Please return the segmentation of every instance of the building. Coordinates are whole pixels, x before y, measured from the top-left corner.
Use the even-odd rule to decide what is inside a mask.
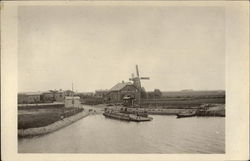
[[[28,103],[28,98],[26,94],[24,93],[18,93],[18,104],[24,104]]]
[[[39,92],[27,92],[25,93],[18,93],[18,104],[27,104],[25,103],[29,104],[36,103],[40,103],[41,101],[41,93]]]
[[[122,102],[123,98],[125,97],[129,97],[134,98],[138,100],[139,94],[139,92],[137,88],[130,82],[122,82],[117,84],[109,90],[109,91],[106,95],[106,100],[109,102]]]
[[[47,90],[49,91],[37,92],[30,92],[18,93],[18,104],[35,103],[47,103],[60,102],[64,102],[65,98],[65,96],[71,96],[75,93],[73,91],[69,90],[64,91],[62,90]]]
[[[64,92],[60,90],[61,91],[56,91],[52,94],[54,94],[54,100],[57,102],[63,102],[65,98],[65,93]]]
[[[74,94],[75,96],[79,96],[80,98],[84,98],[93,97],[94,95],[94,93],[92,92],[79,92]]]
[[[50,103],[55,101],[54,95],[53,92],[49,91],[46,91],[42,93],[41,97],[41,101],[44,103]]]
[[[97,90],[96,89],[95,94],[94,96],[98,98],[105,98],[105,97],[109,91],[110,90]]]
[[[74,95],[74,92],[71,90],[67,90],[65,91],[64,92],[65,96],[70,96]]]
[[[80,108],[81,103],[80,102],[80,97],[76,96],[69,96],[65,97],[65,108]]]
[[[41,93],[39,92],[29,92],[31,93],[26,93],[26,94],[28,97],[28,103],[40,103],[41,102],[40,98],[41,100]]]

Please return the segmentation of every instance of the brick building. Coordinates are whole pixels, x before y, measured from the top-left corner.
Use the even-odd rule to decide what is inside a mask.
[[[139,95],[138,89],[130,82],[122,82],[117,84],[109,90],[109,91],[106,95],[106,100],[109,102],[120,102],[118,103],[122,102],[123,98],[126,97],[132,97],[136,99],[138,99]]]

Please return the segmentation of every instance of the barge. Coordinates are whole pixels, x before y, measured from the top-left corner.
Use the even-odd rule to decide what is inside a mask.
[[[137,114],[132,114],[119,111],[109,110],[104,110],[106,111],[102,114],[106,117],[120,120],[129,121],[141,122],[144,121],[150,121],[154,118],[144,115],[146,114],[140,115],[139,113]]]

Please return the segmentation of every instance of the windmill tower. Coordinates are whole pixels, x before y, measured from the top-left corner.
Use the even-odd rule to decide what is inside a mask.
[[[131,81],[133,81],[133,83],[137,88],[139,91],[139,97],[138,101],[139,103],[139,107],[141,107],[141,91],[142,89],[141,84],[141,80],[148,80],[151,78],[147,77],[140,77],[139,72],[138,65],[136,65],[136,78],[132,72],[131,78],[128,79]]]

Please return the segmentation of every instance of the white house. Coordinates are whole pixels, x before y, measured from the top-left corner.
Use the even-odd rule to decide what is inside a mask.
[[[76,96],[69,96],[65,97],[65,108],[80,108],[81,103],[80,102],[80,97]]]

